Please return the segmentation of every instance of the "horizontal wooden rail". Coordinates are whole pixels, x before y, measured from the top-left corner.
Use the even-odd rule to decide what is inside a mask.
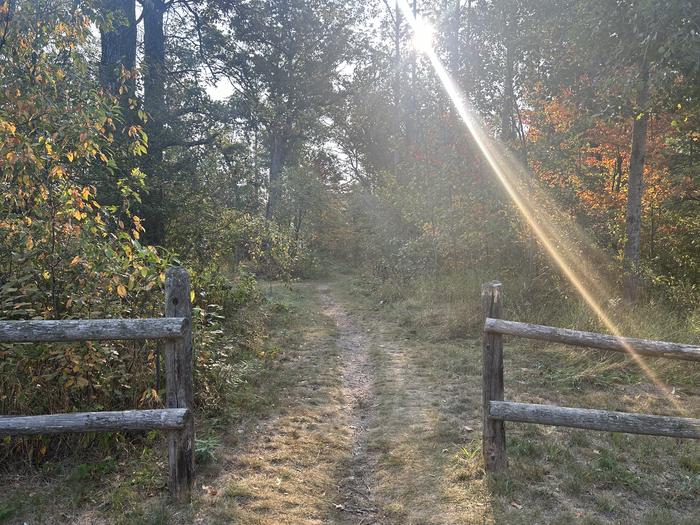
[[[700,419],[684,418],[576,408],[567,408],[548,405],[520,403],[502,401],[489,401],[489,416],[494,419],[500,420],[579,428],[593,430],[686,438],[700,439]]]
[[[87,432],[131,431],[142,430],[183,430],[189,422],[191,417],[190,410],[186,408],[167,408],[169,409],[137,410],[71,413],[31,416],[0,416],[0,435],[21,435]]]
[[[95,340],[132,340],[155,339],[177,339],[188,333],[189,325],[189,320],[183,317],[165,317],[163,318],[129,319],[52,320],[10,321],[0,321],[0,342],[61,342]]]
[[[510,321],[501,319],[486,318],[484,328],[485,332],[528,338],[611,351],[628,353],[633,351],[641,355],[691,361],[700,361],[700,346],[660,341],[622,337],[617,337],[612,335],[580,331],[562,328]]]

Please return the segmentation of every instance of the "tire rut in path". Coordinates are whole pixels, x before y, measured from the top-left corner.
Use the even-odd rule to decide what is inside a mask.
[[[351,523],[359,525],[383,524],[381,508],[373,491],[373,473],[376,467],[376,458],[367,451],[367,432],[374,418],[375,405],[372,389],[372,370],[369,362],[367,348],[370,342],[366,334],[356,326],[351,318],[333,296],[329,287],[321,284],[318,288],[325,314],[329,316],[336,324],[338,332],[338,345],[342,351],[342,390],[350,411],[350,429],[352,433],[352,455],[337,484],[338,496],[336,506],[338,523]]]

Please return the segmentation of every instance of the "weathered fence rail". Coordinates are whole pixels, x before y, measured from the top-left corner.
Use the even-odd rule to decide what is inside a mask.
[[[486,472],[499,472],[507,467],[505,421],[521,422],[570,427],[593,430],[700,439],[700,419],[630,413],[504,401],[503,364],[503,335],[508,335],[616,352],[634,353],[649,356],[694,361],[700,361],[700,346],[658,341],[620,337],[610,335],[502,320],[502,301],[501,282],[492,282],[482,285],[482,308],[485,319],[482,350],[483,356],[483,430],[482,446]]]
[[[33,342],[61,342],[95,340],[143,340],[156,339],[164,341],[166,382],[166,408],[153,410],[135,410],[55,414],[31,416],[0,416],[0,435],[15,435],[154,430],[162,430],[168,432],[169,487],[171,494],[176,500],[185,501],[190,497],[194,471],[194,422],[191,410],[193,403],[192,381],[193,363],[190,292],[189,276],[184,268],[171,268],[166,272],[165,291],[165,317],[146,319],[116,319],[33,321],[0,321],[0,342],[28,343]]]
[[[610,351],[627,353],[631,351],[641,355],[683,360],[700,361],[700,347],[686,344],[622,337],[617,337],[612,335],[588,332],[548,326],[517,322],[500,319],[486,318],[484,328],[485,332],[522,337]]]
[[[184,428],[191,417],[190,410],[185,408],[177,409],[166,409],[112,411],[56,414],[33,416],[0,416],[0,434],[23,435],[92,432],[130,431],[160,429],[158,430],[179,430]]]
[[[508,421],[544,424],[594,430],[686,438],[700,438],[700,420],[696,419],[587,409],[561,407],[548,405],[510,402],[502,401],[490,401],[489,410],[490,417]]]
[[[12,321],[0,321],[0,342],[63,342],[78,341],[176,339],[184,336],[189,320],[185,318],[174,317],[174,318],[126,319],[54,320]]]

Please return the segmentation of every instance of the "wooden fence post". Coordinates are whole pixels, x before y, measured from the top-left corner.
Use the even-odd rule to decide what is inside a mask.
[[[489,401],[503,401],[504,397],[503,372],[503,343],[501,334],[484,332],[482,349],[483,365],[483,382],[482,386],[483,402],[483,422],[482,449],[486,473],[498,473],[507,467],[506,453],[505,429],[503,420],[489,418]],[[495,281],[482,285],[481,299],[484,318],[502,318],[501,282]]]
[[[188,321],[182,337],[165,343],[166,392],[167,408],[188,408],[192,411],[193,403],[193,353],[191,323],[190,283],[187,271],[181,267],[171,267],[166,271],[165,292],[165,317],[184,317]],[[176,501],[185,502],[190,499],[194,473],[194,418],[190,417],[187,425],[181,430],[169,431],[168,436],[169,474],[169,486],[171,495]]]

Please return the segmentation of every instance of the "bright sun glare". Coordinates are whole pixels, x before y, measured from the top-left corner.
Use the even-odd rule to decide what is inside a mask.
[[[414,48],[421,53],[426,53],[433,49],[433,43],[434,29],[430,23],[421,17],[416,17],[415,21],[412,25],[413,34],[412,43]]]
[[[597,287],[587,268],[587,261],[579,260],[571,256],[572,251],[567,240],[567,232],[558,230],[555,224],[545,218],[549,215],[553,216],[557,213],[551,202],[538,203],[535,195],[524,191],[523,176],[525,169],[512,159],[502,147],[490,137],[489,133],[485,130],[459,88],[439,59],[433,45],[433,29],[424,19],[414,16],[406,0],[397,0],[397,6],[413,31],[413,46],[428,58],[459,116],[465,125],[500,183],[536,238],[552,260],[593,312],[614,336],[621,338],[620,330],[604,310],[601,299],[606,293],[597,293],[601,298],[593,297]],[[623,341],[623,345],[630,356],[647,376],[664,394],[677,411],[682,415],[685,411],[675,398],[668,387],[662,382],[639,354]]]

